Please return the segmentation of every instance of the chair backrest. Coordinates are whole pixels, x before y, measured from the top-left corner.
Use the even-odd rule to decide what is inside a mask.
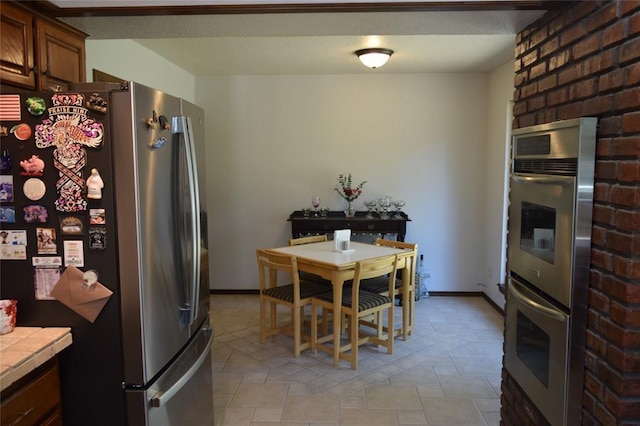
[[[280,254],[261,249],[256,250],[259,271],[260,289],[261,292],[267,288],[274,287],[278,285],[278,272],[284,273],[288,275],[288,279],[287,284],[293,283],[295,287],[299,287],[299,275],[298,271],[297,260],[295,256]]]
[[[389,255],[387,256],[379,257],[357,262],[355,269],[354,278],[352,286],[352,292],[353,306],[358,306],[358,296],[360,284],[362,280],[384,276],[389,278],[389,290],[392,295],[395,284],[398,259],[398,255]]]
[[[295,238],[289,240],[289,246],[292,246],[317,242],[323,242],[327,241],[327,237],[326,234],[322,234],[324,235],[318,235],[305,237]]]
[[[375,241],[375,245],[390,247],[395,248],[412,250],[412,253],[408,254],[411,256],[410,263],[410,268],[409,272],[412,279],[416,269],[417,261],[418,243],[409,243],[400,241],[388,240],[381,238],[377,238]]]

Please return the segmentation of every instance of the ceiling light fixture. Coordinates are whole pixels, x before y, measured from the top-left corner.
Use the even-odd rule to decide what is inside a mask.
[[[366,49],[357,50],[355,53],[359,58],[362,63],[366,66],[374,69],[383,66],[394,52],[393,50],[382,48],[368,48]]]

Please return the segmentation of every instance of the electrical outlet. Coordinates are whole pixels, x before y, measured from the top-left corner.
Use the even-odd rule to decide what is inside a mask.
[[[491,279],[493,278],[493,274],[492,267],[490,266],[488,266],[487,271],[487,276],[490,280]]]

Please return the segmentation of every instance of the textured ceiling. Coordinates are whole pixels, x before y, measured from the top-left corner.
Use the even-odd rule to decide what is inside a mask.
[[[488,10],[480,11],[386,12],[344,13],[220,14],[216,15],[92,16],[61,18],[66,22],[88,33],[90,40],[119,39],[132,39],[196,75],[406,73],[437,72],[486,72],[512,59],[514,55],[515,34],[542,15],[545,11],[527,10]],[[358,62],[355,50],[367,47],[383,47],[392,49],[396,52],[385,66],[375,70],[367,69]]]

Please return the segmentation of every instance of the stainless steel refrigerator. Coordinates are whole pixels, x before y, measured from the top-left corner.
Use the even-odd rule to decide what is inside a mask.
[[[183,100],[133,82],[121,84],[105,83],[78,84],[68,92],[2,93],[1,125],[9,130],[1,140],[3,156],[2,182],[10,186],[12,196],[2,201],[2,208],[15,213],[13,219],[4,217],[0,226],[25,246],[2,256],[0,298],[18,299],[17,326],[71,326],[74,344],[60,353],[63,421],[65,425],[213,425],[212,377],[210,348],[213,334],[209,320],[206,184],[203,110]],[[92,322],[58,301],[50,299],[49,292],[70,263],[82,271],[96,271],[99,283],[114,292]],[[93,170],[100,176],[100,186],[92,187],[88,182]],[[46,248],[37,238],[43,229],[50,238]]]

